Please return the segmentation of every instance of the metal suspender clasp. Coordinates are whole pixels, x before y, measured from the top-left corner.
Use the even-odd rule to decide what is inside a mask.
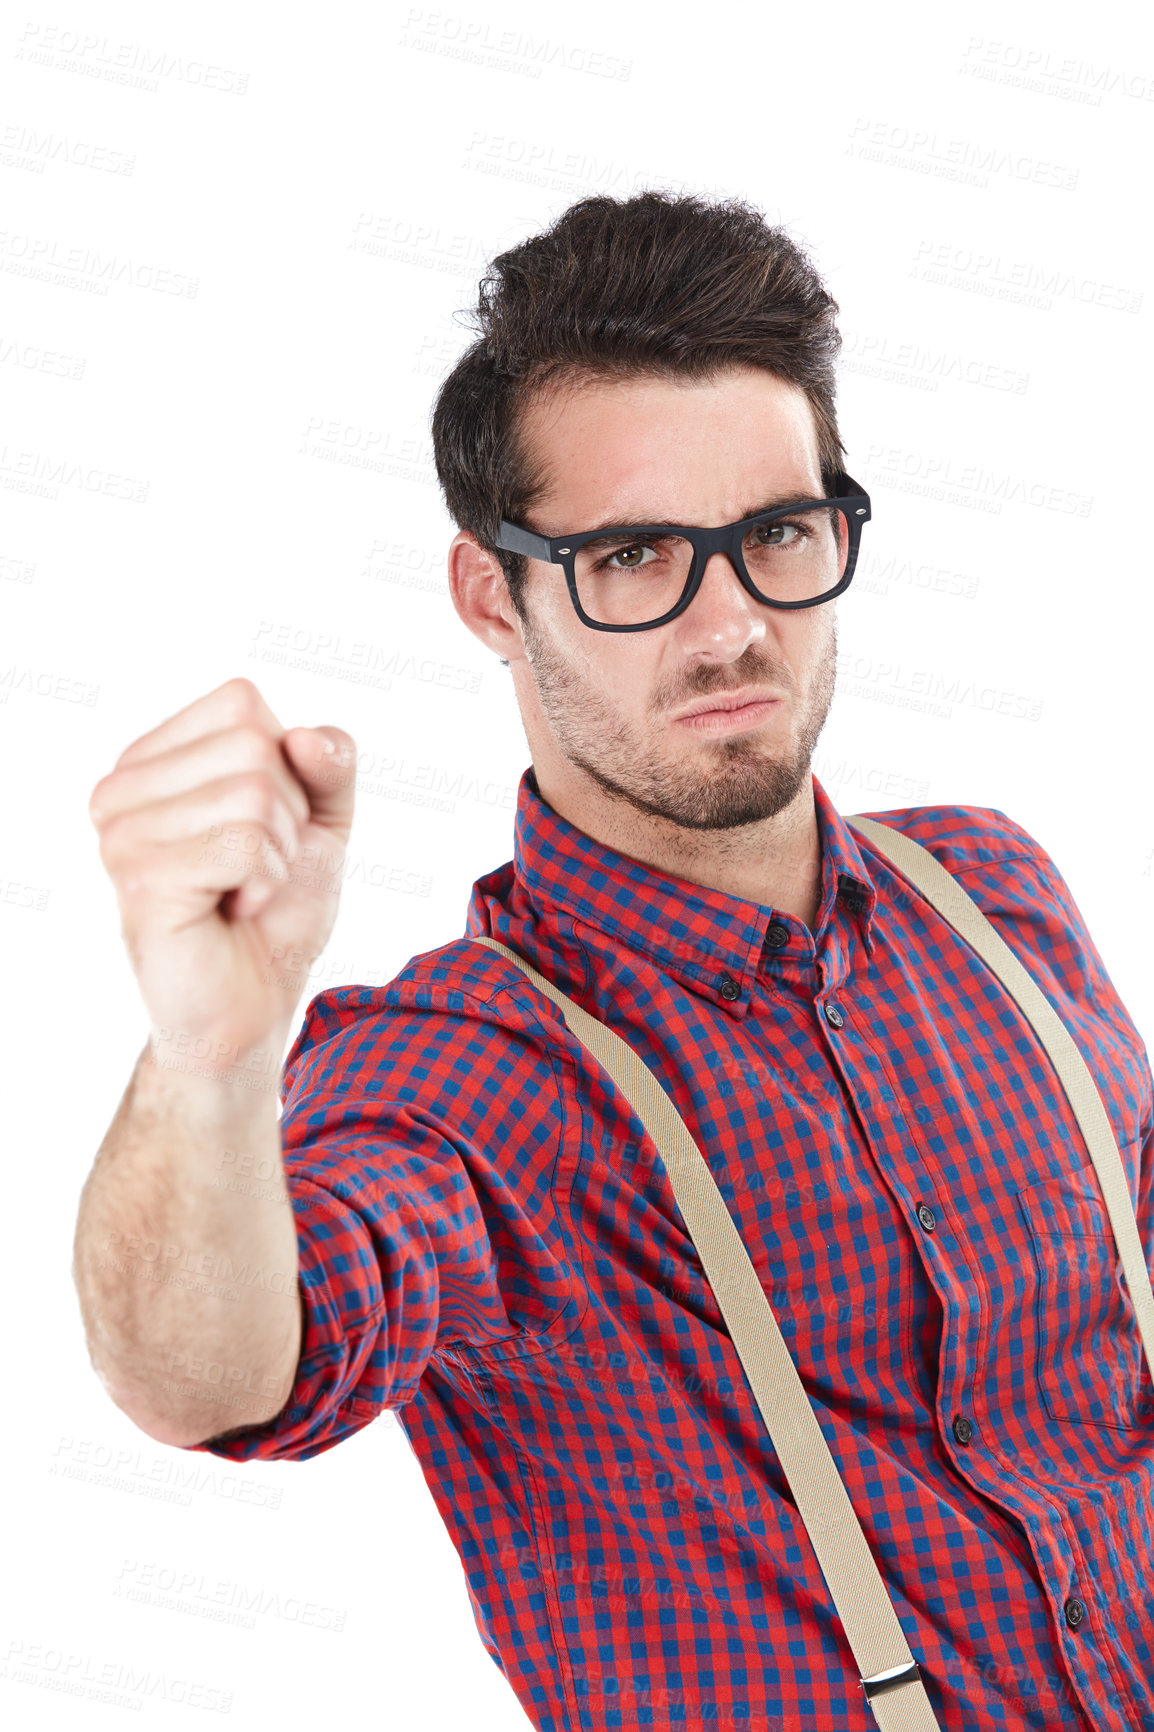
[[[901,1665],[860,1680],[867,1699],[871,1700],[878,1695],[907,1682],[920,1681],[920,1673],[916,1661],[912,1661],[907,1665]]]

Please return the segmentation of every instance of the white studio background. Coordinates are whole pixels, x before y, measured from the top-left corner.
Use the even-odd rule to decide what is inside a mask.
[[[147,1032],[86,802],[128,742],[234,674],[252,677],[284,725],[337,722],[360,747],[357,806],[339,922],[308,989],[388,981],[412,955],[459,936],[472,879],[511,856],[514,791],[528,757],[507,672],[456,620],[444,580],[449,524],[435,482],[427,423],[437,383],[470,336],[453,312],[470,304],[485,261],[587,194],[657,186],[748,198],[809,248],[842,308],[840,411],[848,468],[874,499],[857,578],[840,605],[840,684],[813,768],[843,812],[957,802],[1002,809],[1037,836],[1065,873],[1125,1004],[1147,1038],[1153,1028],[1154,822],[1148,672],[1154,37],[1136,8],[970,4],[964,19],[926,7],[706,8],[648,15],[617,5],[428,8],[347,0],[296,14],[212,1],[173,7],[54,3],[11,10],[0,29],[0,683],[5,825],[0,865],[7,1152],[4,1682],[12,1725],[100,1730],[126,1718],[99,1698],[101,1676],[136,1674],[137,1726],[180,1729],[226,1711],[242,1727],[342,1722],[505,1732],[528,1722],[475,1632],[462,1570],[402,1431],[388,1416],[309,1464],[232,1464],[154,1444],[109,1402],[89,1365],[69,1270],[77,1196]]]

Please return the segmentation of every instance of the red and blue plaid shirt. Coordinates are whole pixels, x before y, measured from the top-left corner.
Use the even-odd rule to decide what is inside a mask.
[[[814,933],[792,915],[652,870],[590,839],[545,805],[528,770],[519,789],[514,860],[475,882],[466,931],[503,940],[631,1044],[667,1089],[703,1152],[763,1283],[944,1731],[1154,1730],[1154,1391],[1096,1173],[1067,1099],[1029,1022],[979,957],[868,841],[857,838],[813,778],[822,853],[821,907]],[[816,1558],[653,1143],[551,1003],[504,957],[461,939],[412,960],[387,988],[351,985],[314,996],[284,1068],[282,1130],[308,1316],[295,1389],[277,1419],[199,1446],[233,1459],[309,1459],[389,1410],[398,1412],[463,1564],[481,1638],[540,1732],[626,1727],[868,1732],[877,1725]],[[966,888],[1057,1008],[1095,1076],[1119,1146],[1148,1264],[1154,1261],[1154,1107],[1148,1055],[1057,868],[1041,845],[999,810],[937,806],[870,813],[926,845]]]

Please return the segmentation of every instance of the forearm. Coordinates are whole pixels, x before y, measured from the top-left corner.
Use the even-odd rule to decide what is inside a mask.
[[[97,1156],[81,1198],[75,1241],[74,1275],[94,1366],[115,1403],[160,1442],[187,1444],[274,1416],[292,1388],[301,1339],[295,1222],[284,1177],[276,1108],[279,1065],[272,1057],[263,1071],[235,1068],[221,1081],[158,1064],[150,1044],[142,1054]]]

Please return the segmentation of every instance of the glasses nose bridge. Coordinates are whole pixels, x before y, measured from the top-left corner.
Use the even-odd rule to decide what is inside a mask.
[[[739,541],[739,528],[731,525],[697,530],[694,536],[694,568],[691,579],[692,594],[696,595],[702,583],[708,562],[718,552],[726,556],[740,584],[754,600],[761,601],[742,566]]]

